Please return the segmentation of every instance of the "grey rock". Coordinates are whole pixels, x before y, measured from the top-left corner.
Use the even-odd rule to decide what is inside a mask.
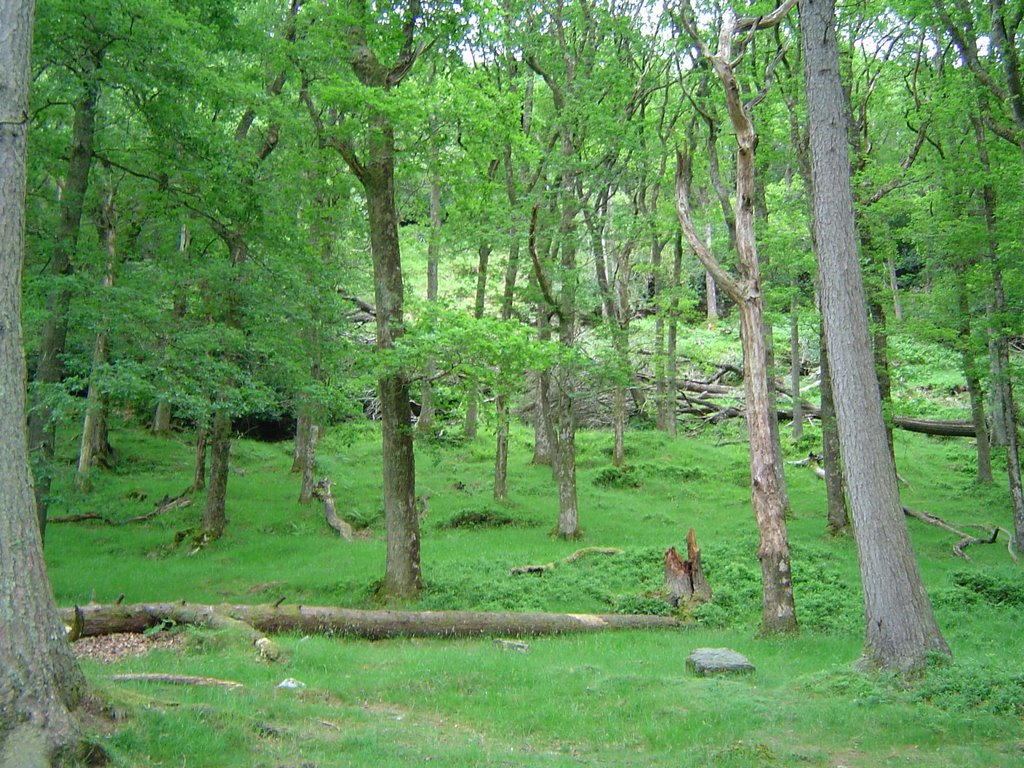
[[[750,673],[756,670],[754,665],[742,654],[727,648],[700,648],[695,650],[686,658],[686,667],[697,675],[704,676],[718,674],[727,674]]]

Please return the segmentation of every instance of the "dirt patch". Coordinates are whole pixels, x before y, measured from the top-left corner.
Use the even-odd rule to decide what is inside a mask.
[[[128,658],[141,657],[156,649],[184,650],[186,640],[184,634],[166,634],[162,633],[149,636],[133,633],[116,634],[81,638],[72,644],[72,648],[77,658],[109,663],[114,663]]]

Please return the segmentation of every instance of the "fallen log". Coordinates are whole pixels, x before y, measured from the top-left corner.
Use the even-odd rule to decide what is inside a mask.
[[[580,614],[449,611],[408,612],[385,610],[359,610],[327,607],[254,605],[192,605],[179,602],[123,605],[105,605],[93,604],[80,607],[83,623],[80,636],[91,636],[127,632],[141,632],[167,622],[208,627],[222,625],[224,618],[242,622],[257,631],[267,633],[296,632],[353,637],[375,640],[399,637],[442,637],[447,638],[495,635],[516,637],[576,633],[626,629],[668,629],[686,627],[685,623],[666,617],[652,615]],[[74,620],[74,608],[65,608],[60,611],[66,624]]]
[[[108,525],[115,526],[144,522],[172,510],[191,506],[192,500],[187,497],[188,490],[184,493],[174,498],[166,496],[149,512],[121,520],[114,519],[95,512],[91,512],[60,517],[49,518],[49,522],[56,523],[68,523],[98,520]]]
[[[348,523],[341,519],[337,513],[332,490],[333,482],[330,478],[324,477],[316,483],[312,495],[323,502],[326,522],[333,529],[346,541],[352,542],[353,538],[353,529]]]
[[[936,436],[969,437],[975,437],[974,424],[968,420],[938,420],[893,416],[893,425],[904,430]]]

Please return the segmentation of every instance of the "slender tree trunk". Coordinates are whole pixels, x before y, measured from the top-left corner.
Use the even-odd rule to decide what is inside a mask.
[[[536,465],[551,466],[554,474],[554,448],[556,440],[553,428],[551,405],[551,373],[545,370],[535,373],[536,404],[533,410],[534,418],[534,447],[532,463]],[[548,316],[549,309],[543,302],[537,306],[537,324],[539,341],[546,342],[550,340],[551,332]]]
[[[890,419],[892,402],[891,383],[888,354],[888,343],[886,317],[882,304],[877,300],[877,296],[873,295],[869,298],[868,303],[872,325],[872,345],[875,365],[885,422],[887,442],[891,453],[895,458],[893,436],[893,430]]]
[[[577,386],[575,374],[569,364],[556,367],[557,391],[553,405],[555,428],[557,432],[554,467],[559,496],[559,514],[556,534],[561,538],[576,538],[580,535],[576,477],[576,410],[574,402]],[[576,244],[574,238],[574,204],[564,202],[563,207],[561,254],[561,270],[564,280],[560,292],[558,337],[560,345],[571,351],[576,343]],[[567,184],[567,195],[573,195]]]
[[[429,201],[430,235],[428,243],[427,276],[427,293],[426,298],[428,302],[436,302],[438,295],[438,274],[440,254],[440,237],[442,217],[441,202],[441,187],[439,178],[435,173],[431,179],[431,185]],[[427,363],[427,378],[422,387],[420,413],[417,423],[417,432],[428,433],[433,429],[436,415],[436,408],[434,400],[432,379],[436,370],[432,359]]]
[[[489,258],[493,247],[488,243],[482,243],[478,249],[477,280],[474,305],[474,317],[479,320],[484,316]],[[472,439],[476,437],[478,428],[479,402],[480,393],[477,386],[475,382],[470,387],[467,399],[467,409],[465,423],[465,437]]]
[[[886,264],[893,304],[894,316],[898,322],[903,320],[903,309],[900,294],[894,258],[891,252],[887,256]]]
[[[714,279],[710,273],[705,271],[704,277],[706,296],[706,317],[709,328],[713,328],[718,324],[719,316],[717,285]],[[709,221],[705,226],[705,238],[706,244],[709,250],[713,247],[713,228]]]
[[[683,248],[683,236],[681,230],[677,230],[674,240],[674,255],[671,288],[672,293],[669,303],[667,336],[666,343],[667,371],[666,425],[667,433],[673,437],[677,436],[678,414],[678,357],[677,344],[679,320],[679,291],[681,283]]]
[[[214,413],[210,435],[210,479],[202,522],[202,537],[208,541],[219,539],[223,535],[226,525],[226,502],[229,471],[229,461],[231,442],[231,417],[224,411],[219,409]]]
[[[493,497],[497,500],[505,500],[508,492],[508,468],[510,424],[511,420],[507,393],[500,390],[503,384],[499,383],[499,390],[495,396],[496,419],[496,437],[495,474],[493,490]],[[518,274],[520,244],[514,227],[511,234],[511,241],[505,275],[501,313],[501,318],[506,321],[511,319],[514,300],[515,286]],[[505,382],[505,376],[500,376],[501,382]],[[513,197],[509,202],[515,202]]]
[[[666,359],[667,345],[665,317],[662,305],[664,287],[663,252],[656,235],[652,233],[650,254],[651,262],[651,284],[655,306],[654,355],[653,359],[656,409],[656,429],[660,431],[668,431],[668,419],[666,405],[668,398],[676,398],[676,392],[670,391],[667,382],[667,370]]]
[[[302,479],[299,497],[299,503],[308,503],[313,499],[316,481],[315,475],[316,465],[316,451],[319,434],[319,427],[315,424],[310,424],[306,431],[307,446],[304,451],[304,462],[302,468]]]
[[[842,468],[839,437],[837,425],[830,364],[823,321],[819,326],[819,336],[821,379],[820,384],[820,400],[823,464],[825,479],[827,502],[827,526],[829,533],[834,536],[849,530],[849,519]]]
[[[100,329],[97,333],[94,344],[91,376],[87,392],[87,401],[80,444],[76,483],[77,489],[88,494],[92,489],[91,470],[97,462],[109,463],[110,450],[106,433],[106,400],[100,393],[97,378],[107,361],[108,349],[106,326],[107,319],[104,313]],[[107,256],[101,290],[107,293],[114,284],[117,254],[115,217],[116,213],[113,200],[114,193],[112,189],[107,194],[97,221],[97,230]]]
[[[199,427],[196,433],[196,441],[194,471],[194,478],[190,490],[197,491],[205,489],[206,485],[206,461],[208,430],[204,427]]]
[[[748,432],[752,490],[752,504],[760,535],[759,559],[761,563],[763,600],[762,632],[770,634],[796,631],[797,625],[786,521],[788,503],[778,462],[779,448],[776,411],[772,394],[771,362],[763,310],[759,260],[755,236],[755,153],[758,137],[740,95],[740,88],[732,67],[732,35],[736,19],[730,14],[725,15],[717,54],[705,52],[722,84],[737,143],[736,180],[736,246],[739,264],[737,278],[726,271],[697,234],[690,209],[690,157],[680,154],[677,161],[676,186],[676,209],[685,236],[704,266],[738,306],[744,363],[745,413]]]
[[[958,303],[961,324],[958,339],[965,379],[967,385],[975,434],[977,461],[977,479],[980,484],[989,484],[993,482],[988,430],[985,417],[983,389],[980,380],[972,341],[973,331],[966,280],[963,272],[959,271],[957,275]]]
[[[26,422],[26,373],[21,324],[21,277],[25,246],[26,138],[28,122],[29,53],[31,49],[33,2],[0,3],[0,26],[4,41],[0,49],[0,271],[0,418],[0,768],[45,765],[76,756],[80,731],[73,715],[86,685],[66,638],[46,575],[40,526],[36,516],[27,447]]]
[[[790,323],[791,389],[793,406],[792,438],[798,441],[803,435],[803,411],[801,391],[801,358],[799,328],[799,303],[797,293],[797,281],[795,277],[792,283],[793,293],[791,299]]]
[[[172,409],[170,403],[161,399],[157,404],[154,413],[151,431],[154,435],[167,435],[170,431],[171,425]]]
[[[909,670],[924,666],[931,652],[950,654],[937,624],[912,551],[897,488],[895,466],[887,442],[877,377],[872,363],[871,346],[858,251],[849,165],[849,148],[835,28],[834,0],[802,0],[800,8],[812,167],[816,241],[818,249],[821,301],[841,446],[855,530],[865,601],[865,663],[870,667]]]
[[[100,83],[95,78],[84,83],[84,92],[75,105],[69,163],[61,197],[60,214],[54,246],[50,261],[50,274],[57,280],[47,299],[46,316],[42,329],[38,356],[33,382],[39,385],[56,385],[64,378],[63,356],[68,328],[71,294],[67,278],[72,273],[85,197],[89,181]],[[36,509],[40,529],[44,538],[51,480],[49,465],[54,455],[56,432],[52,411],[44,399],[30,411],[28,427],[29,450],[36,468],[35,481]],[[93,65],[99,69],[99,60]]]

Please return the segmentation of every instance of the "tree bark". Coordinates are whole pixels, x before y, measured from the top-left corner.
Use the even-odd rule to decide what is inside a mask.
[[[438,274],[440,255],[440,239],[442,219],[441,200],[441,186],[439,178],[435,172],[431,177],[429,204],[430,233],[428,242],[426,298],[428,302],[436,302],[438,295],[439,278]],[[433,391],[434,361],[430,360],[427,365],[427,379],[422,385],[420,413],[417,423],[417,431],[428,434],[434,427],[436,412]],[[438,162],[435,155],[434,161]]]
[[[299,503],[307,503],[312,500],[314,495],[316,460],[316,450],[319,437],[319,427],[311,422],[306,431],[307,444],[303,454],[302,477],[299,498]]]
[[[410,612],[387,610],[359,610],[313,606],[233,605],[184,605],[178,603],[127,605],[88,605],[80,608],[84,618],[83,637],[123,632],[141,632],[169,618],[180,624],[208,626],[220,616],[227,616],[244,622],[259,631],[268,633],[289,632],[327,634],[376,640],[400,637],[433,637],[450,638],[495,635],[528,636],[592,632],[622,629],[683,629],[685,624],[672,618],[650,615],[525,613],[452,611]],[[75,609],[63,609],[64,616],[71,618]]]
[[[219,409],[214,413],[210,435],[210,479],[202,522],[202,538],[207,541],[219,539],[223,534],[226,524],[226,502],[229,471],[229,461],[231,441],[231,417],[224,411]]]
[[[966,279],[961,269],[957,275],[958,307],[961,325],[958,335],[958,344],[969,396],[976,447],[977,463],[977,479],[980,484],[991,484],[993,481],[988,429],[985,417],[983,390],[977,368],[977,363],[972,340],[973,332]]]
[[[936,621],[911,546],[898,495],[895,467],[887,442],[877,378],[872,363],[871,346],[858,251],[849,165],[849,147],[835,27],[834,0],[802,0],[800,8],[812,167],[816,242],[818,250],[821,299],[838,424],[865,598],[865,665],[905,671],[925,666],[930,653],[950,654]]]
[[[820,403],[824,481],[826,485],[828,531],[834,536],[849,530],[849,517],[841,461],[841,456],[828,351],[823,322],[820,325]]]
[[[0,412],[4,415],[0,422],[0,768],[42,765],[74,756],[80,742],[79,727],[73,715],[87,685],[71,652],[51,592],[43,558],[41,529],[36,515],[27,446],[26,421],[26,372],[21,322],[21,278],[25,247],[26,139],[28,124],[29,53],[31,49],[33,2],[0,3]]]
[[[208,436],[208,431],[206,427],[199,427],[196,431],[196,440],[194,470],[193,482],[189,490],[194,491],[204,490],[206,486],[206,460]]]
[[[790,354],[791,358],[790,379],[793,405],[792,430],[792,439],[799,440],[803,435],[803,413],[800,387],[801,377],[801,360],[799,326],[799,301],[796,293],[798,282],[795,277],[792,282],[793,293],[791,298],[790,317]]]
[[[307,463],[306,456],[309,446],[309,431],[313,425],[311,413],[303,407],[297,415],[293,455],[293,463],[291,469],[291,473],[302,473]]]

